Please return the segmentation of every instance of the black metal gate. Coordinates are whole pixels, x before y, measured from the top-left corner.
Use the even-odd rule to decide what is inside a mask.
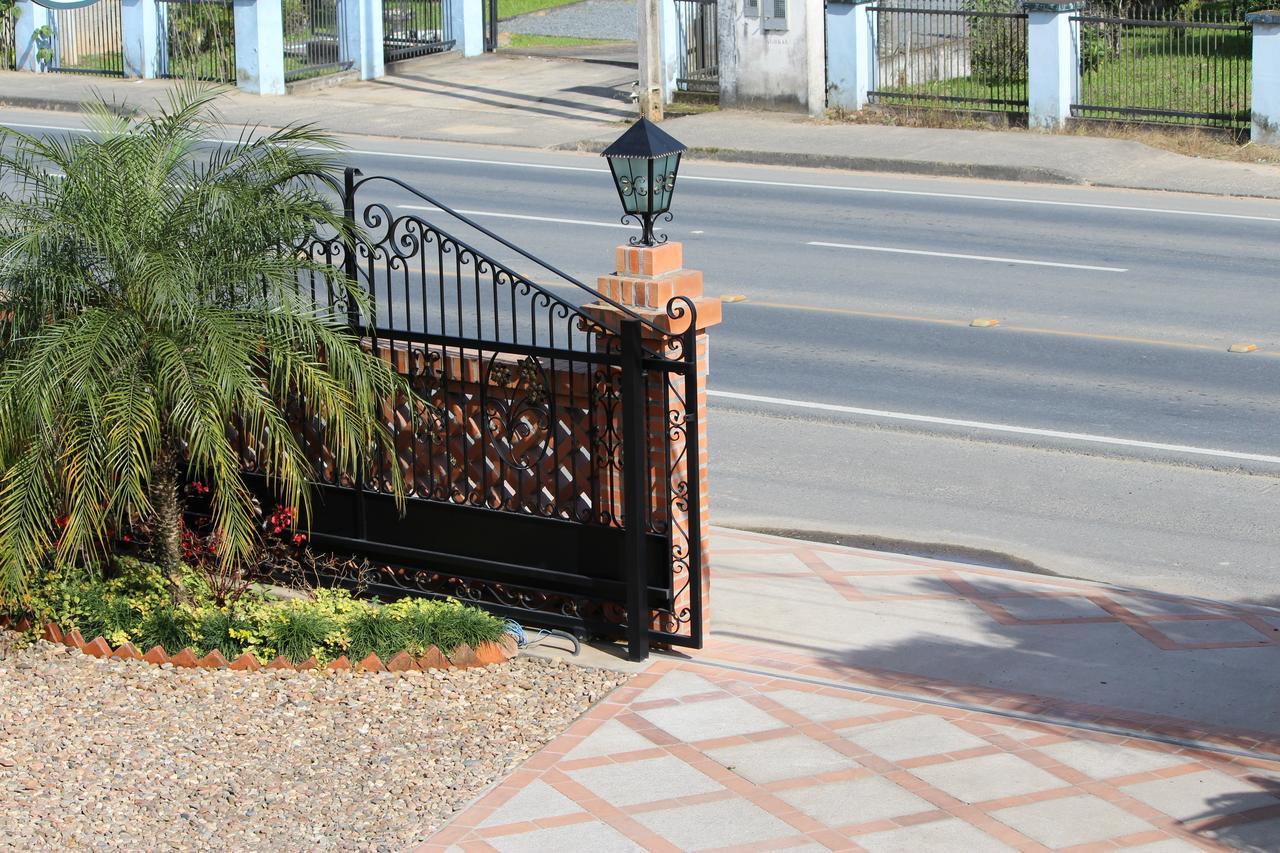
[[[54,9],[52,15],[50,42],[51,57],[46,69],[51,72],[117,76],[124,75],[121,0],[99,0],[91,5],[70,9]]]
[[[348,69],[354,64],[347,54],[341,31],[341,0],[284,0],[283,9],[285,80],[290,82]]]
[[[483,11],[484,51],[489,52],[497,51],[498,46],[498,0],[485,0]]]
[[[1080,28],[1079,102],[1071,105],[1072,115],[1077,118],[1168,123],[1225,128],[1243,132],[1250,126],[1252,31],[1250,25],[1235,19],[1232,11],[1199,11],[1194,18],[1180,18],[1175,8],[1128,8],[1124,16],[1084,14],[1071,18]]]
[[[1027,112],[1027,17],[1016,0],[885,0],[874,6],[876,70],[873,90],[867,93],[871,103],[1023,113]]]
[[[673,329],[664,331],[448,207],[390,177],[367,177],[348,169],[344,194],[346,215],[368,233],[353,242],[318,236],[309,253],[334,273],[311,276],[305,285],[315,301],[341,308],[370,337],[371,347],[408,378],[419,402],[387,401],[385,412],[394,442],[355,477],[334,469],[325,447],[324,426],[298,401],[292,423],[315,466],[320,493],[312,514],[312,543],[373,562],[364,588],[382,597],[451,595],[525,622],[609,637],[627,637],[632,656],[643,657],[652,643],[700,647],[703,635],[696,331],[693,302],[679,296],[665,308]],[[441,218],[556,278],[556,291],[519,273],[434,223]],[[369,293],[376,315],[363,324],[356,303],[341,300],[348,280]],[[403,517],[391,495],[391,465],[402,471],[407,495]],[[255,471],[252,436],[244,436],[242,446],[249,472]],[[319,575],[330,582],[352,582],[341,570]]]
[[[392,62],[445,51],[452,49],[455,43],[447,9],[444,0],[383,0],[383,29],[384,61]]]
[[[677,78],[677,88],[681,91],[718,94],[718,55],[717,0],[674,0],[677,13],[677,27],[680,51]]]
[[[157,5],[161,20],[159,31],[159,76],[169,78],[182,78],[231,83],[236,82],[234,15],[232,0],[158,0]]]

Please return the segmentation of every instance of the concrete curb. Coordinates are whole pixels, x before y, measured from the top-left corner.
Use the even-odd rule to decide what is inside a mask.
[[[61,112],[68,112],[85,113],[85,102],[77,100],[68,100],[35,96],[0,95],[0,107],[4,107]],[[114,102],[108,104],[108,109],[119,115],[132,115],[136,110]]]
[[[945,177],[952,177],[1036,183],[1083,185],[1088,183],[1075,176],[1045,168],[944,162],[788,152],[775,152],[690,146],[688,154],[692,159],[780,166],[791,166]],[[555,149],[593,153],[600,153],[610,143],[596,140],[586,140],[555,147]]]

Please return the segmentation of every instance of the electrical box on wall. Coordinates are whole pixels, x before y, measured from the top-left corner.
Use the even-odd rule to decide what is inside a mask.
[[[762,29],[778,31],[788,29],[787,20],[787,12],[788,0],[755,0],[765,4]],[[745,0],[745,2],[752,2],[752,0]]]
[[[760,0],[743,0],[744,6],[744,17],[749,18],[756,18],[760,16]]]

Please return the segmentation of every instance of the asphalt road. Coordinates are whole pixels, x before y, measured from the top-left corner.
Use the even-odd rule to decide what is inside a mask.
[[[971,554],[973,559],[1028,562],[1045,571],[1183,593],[1276,602],[1280,539],[1274,520],[1280,489],[1280,392],[1280,297],[1276,292],[1280,202],[689,162],[684,168],[668,233],[685,244],[686,265],[705,270],[709,293],[741,295],[712,334],[711,488],[715,523],[817,531],[931,553]],[[595,156],[351,137],[349,159],[367,173],[395,174],[587,282],[612,269],[612,247],[626,237],[604,163]],[[74,116],[0,111],[0,122],[69,127]],[[1255,353],[1227,353],[1236,342],[1255,344]],[[996,327],[970,327],[976,318],[999,319]],[[387,197],[389,204],[422,204],[421,200]],[[422,214],[448,231],[447,217]],[[500,249],[523,272],[533,267]]]

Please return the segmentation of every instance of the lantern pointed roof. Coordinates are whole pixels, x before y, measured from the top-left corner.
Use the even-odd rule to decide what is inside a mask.
[[[602,156],[612,158],[650,159],[686,151],[687,147],[661,129],[654,122],[642,117],[607,148],[602,152]]]

